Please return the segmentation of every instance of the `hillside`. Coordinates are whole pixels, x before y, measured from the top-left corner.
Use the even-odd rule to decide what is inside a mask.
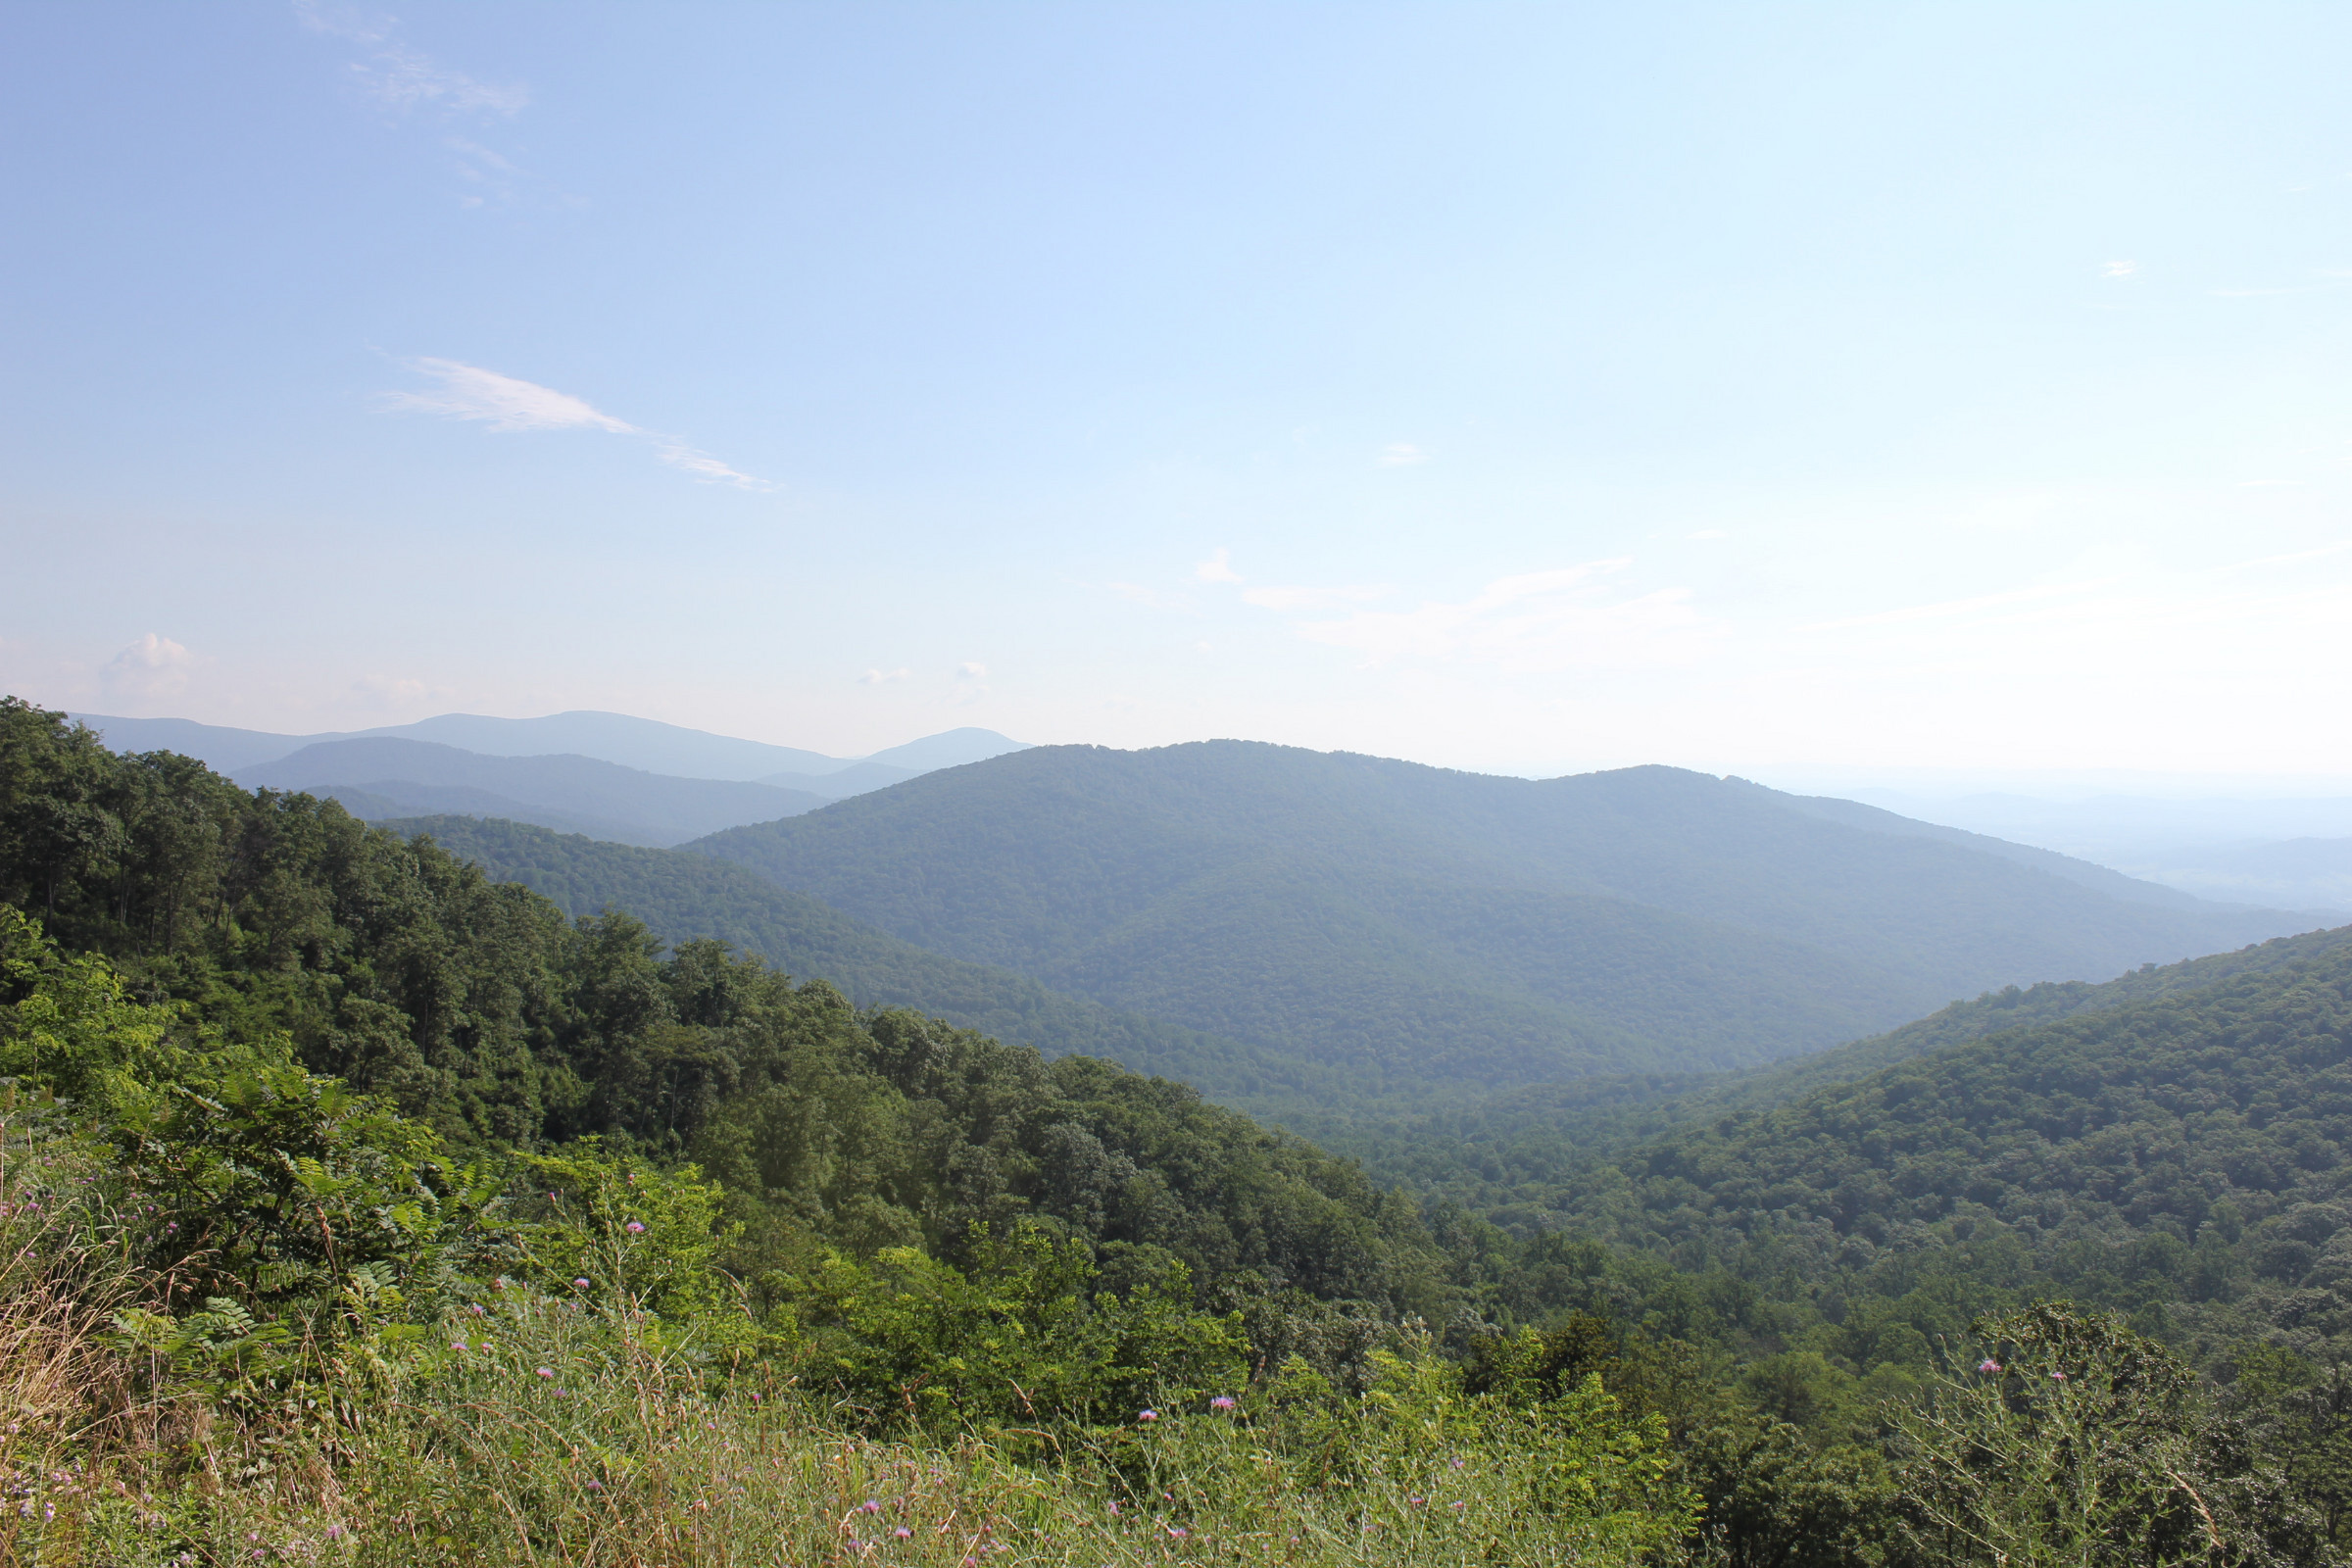
[[[1033,976],[1049,986],[1196,1028],[1361,1069],[1505,1085],[1617,1072],[1745,1066],[1877,1033],[1967,995],[2039,980],[2091,979],[2299,930],[2312,922],[2284,913],[2110,897],[2098,887],[1960,844],[1836,821],[1759,786],[1658,767],[1532,782],[1248,743],[1217,742],[1134,753],[1046,747],[926,776],[807,815],[717,834],[686,848],[741,864],[929,950]]]
[[[1354,1104],[1380,1097],[1379,1082],[1348,1081],[1329,1068],[1056,993],[1027,977],[929,953],[730,863],[673,851],[628,847],[510,821],[446,816],[379,822],[404,838],[423,838],[502,881],[520,882],[574,918],[611,906],[626,908],[666,944],[712,937],[762,958],[782,972],[827,980],[859,1006],[906,1006],[1052,1055],[1084,1053],[1183,1081],[1247,1109],[1296,1110],[1306,1104]]]
[[[237,776],[247,787],[318,793],[350,789],[389,802],[411,814],[490,813],[563,829],[595,832],[623,842],[656,846],[674,844],[720,828],[803,812],[824,803],[824,797],[760,783],[665,776],[578,755],[491,757],[432,742],[381,737],[318,742],[278,760],[241,769]]]
[[[1517,1188],[1561,1183],[1599,1158],[1657,1138],[1788,1104],[1815,1091],[1979,1040],[2127,1005],[2175,998],[2243,975],[2268,974],[2352,948],[2352,925],[2269,942],[2166,966],[2147,966],[2103,983],[2053,982],[1984,994],[1882,1035],[1764,1067],[1720,1073],[1619,1075],[1521,1087],[1479,1100],[1428,1105],[1404,1114],[1335,1115],[1312,1110],[1293,1119],[1302,1129],[1355,1154],[1385,1176],[1424,1187],[1449,1187],[1466,1167],[1486,1171],[1477,1201],[1486,1206],[1507,1201],[1484,1184]]]

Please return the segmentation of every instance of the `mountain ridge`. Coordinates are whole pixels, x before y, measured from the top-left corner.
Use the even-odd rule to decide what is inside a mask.
[[[1638,1067],[1747,1065],[1874,1034],[1962,998],[2019,980],[2094,978],[2305,928],[2292,912],[2168,906],[2170,892],[2129,902],[2032,864],[1938,838],[1830,821],[1757,786],[1659,766],[1531,782],[1247,742],[1204,742],[1141,752],[1052,746],[938,772],[801,817],[724,831],[680,848],[736,861],[928,950],[1031,975],[1054,987],[1206,1031],[1359,1065],[1429,1061],[1432,1018],[1489,1037],[1487,1054],[1446,1048],[1492,1085]],[[1542,1067],[1501,1068],[1533,1029],[1556,1047]],[[1646,1054],[1615,1049],[1606,1037],[1631,1033],[1651,1043]],[[1778,1021],[1752,1004],[1777,993],[1787,1000]]]

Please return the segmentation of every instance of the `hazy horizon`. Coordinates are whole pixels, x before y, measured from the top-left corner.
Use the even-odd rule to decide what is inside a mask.
[[[1796,788],[1997,790],[2352,794],[2352,735],[2325,720],[2352,647],[2352,393],[2341,377],[2352,269],[2352,125],[2331,70],[2352,24],[2341,10],[1437,7],[369,6],[255,0],[202,8],[24,7],[0,74],[15,238],[0,253],[10,361],[0,378],[0,687],[54,707],[298,733],[377,728],[438,714],[611,710],[848,758],[958,726],[1126,748],[1227,735],[1531,776],[1659,761]]]

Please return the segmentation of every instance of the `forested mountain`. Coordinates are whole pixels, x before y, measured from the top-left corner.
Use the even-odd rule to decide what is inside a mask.
[[[1458,773],[1383,760],[1225,741],[1135,753],[1046,747],[932,774],[807,815],[722,833],[688,847],[744,865],[926,949],[1029,975],[1058,989],[1211,1033],[1301,1052],[1336,1065],[1494,1085],[1566,1079],[1595,1072],[1740,1066],[1871,1034],[1984,989],[2044,979],[2092,978],[2303,928],[2296,915],[2107,897],[2094,886],[1956,844],[1838,822],[1758,786],[1659,767],[1537,782]]]
[[[720,939],[793,975],[824,977],[859,1005],[911,1008],[1053,1055],[1081,1053],[1187,1082],[1226,1102],[1277,1116],[1295,1116],[1307,1106],[1360,1107],[1394,1092],[1427,1093],[1424,1083],[1391,1086],[1275,1051],[1213,1037],[1052,990],[1025,976],[930,953],[727,861],[677,852],[605,843],[514,822],[447,816],[381,822],[403,837],[427,836],[441,849],[484,868],[493,879],[524,884],[576,919],[614,906],[628,910],[665,943]]]
[[[2352,946],[2352,925],[2290,937],[2165,966],[2148,965],[2104,983],[2052,982],[1984,994],[1879,1036],[1757,1068],[1714,1073],[1602,1075],[1567,1083],[1531,1085],[1483,1097],[1438,1098],[1405,1111],[1354,1103],[1343,1111],[1313,1104],[1289,1115],[1289,1124],[1347,1149],[1387,1174],[1419,1182],[1446,1179],[1462,1149],[1510,1146],[1515,1168],[1557,1174],[1600,1152],[1631,1146],[1668,1131],[1782,1105],[1826,1085],[1859,1079],[1890,1065],[1991,1035],[2134,1003],[2181,995],[2243,974],[2266,973]]]
[[[488,812],[645,845],[670,845],[727,826],[795,814],[824,804],[824,797],[766,784],[660,775],[581,756],[490,757],[435,743],[394,738],[363,738],[317,743],[280,760],[241,769],[237,777],[249,787],[326,793],[345,788],[393,803],[411,814]]]
[[[1851,1081],[1828,1083],[1780,1105],[1724,1109],[1614,1153],[1576,1149],[1533,1122],[1508,1135],[1450,1139],[1434,1127],[1381,1168],[1452,1195],[1472,1210],[1532,1233],[1561,1227],[1670,1258],[1685,1269],[1730,1268],[1792,1315],[1785,1332],[1855,1365],[1919,1359],[1926,1336],[1955,1332],[1970,1313],[2039,1292],[2133,1310],[2154,1332],[2184,1334],[2210,1356],[2231,1344],[2270,1338],[2330,1361],[2352,1358],[2352,941],[2336,932],[2197,988],[2146,987],[2142,995],[1944,1047]],[[2062,1000],[2026,994],[2011,1010],[2026,1017]]]

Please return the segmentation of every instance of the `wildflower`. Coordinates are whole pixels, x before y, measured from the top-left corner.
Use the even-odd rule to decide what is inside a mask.
[[[1212,1409],[1220,1411],[1229,1411],[1236,1408],[1238,1402],[1234,1397],[1227,1396],[1218,1396],[1210,1399],[1209,1404]]]
[[[1981,1373],[1989,1374],[1996,1374],[2003,1370],[2002,1366],[1996,1359],[1987,1358],[1980,1363],[1978,1369]]]
[[[1462,1500],[1457,1500],[1449,1504],[1449,1507],[1453,1509],[1462,1509],[1466,1507],[1466,1501]]]
[[[537,1375],[544,1379],[551,1379],[556,1375],[552,1369],[545,1367],[540,1367],[535,1369]]]
[[[1426,1503],[1426,1497],[1414,1495],[1415,1496],[1408,1496],[1406,1500],[1408,1505],[1421,1505]]]
[[[339,1539],[343,1533],[343,1528],[338,1524],[330,1524],[326,1528],[324,1533],[328,1539]]]
[[[453,1351],[463,1352],[468,1350],[468,1346],[463,1341],[452,1341],[450,1347]]]
[[[1146,1408],[1139,1411],[1138,1420],[1144,1422],[1155,1422],[1158,1418],[1158,1414],[1154,1409]]]
[[[881,1505],[878,1500],[869,1498],[861,1504],[861,1510],[867,1513],[878,1513],[881,1509]]]
[[[589,1280],[585,1278],[575,1278],[572,1282],[575,1289],[585,1290],[589,1288],[590,1284]]]
[[[592,1478],[585,1483],[586,1490],[596,1492],[604,1490],[600,1481]]]
[[[640,1222],[632,1220],[626,1224],[625,1229],[629,1234],[642,1234],[646,1227]]]
[[[484,1308],[478,1303],[473,1303],[468,1305],[468,1312],[472,1315],[479,1316],[483,1314]]]
[[[1119,1515],[1121,1511],[1116,1501],[1114,1500],[1108,1502],[1108,1512],[1114,1517]]]
[[[892,1532],[894,1539],[906,1540],[911,1538],[912,1533],[909,1528],[902,1526],[897,1528]]]
[[[1451,1467],[1458,1470],[1464,1468],[1465,1461],[1457,1455],[1452,1457],[1450,1460]]]
[[[1180,1540],[1188,1538],[1189,1531],[1183,1527],[1169,1527],[1169,1535],[1174,1539]]]
[[[2062,1371],[2054,1371],[2050,1375],[2052,1381],[2061,1382],[2066,1381],[2066,1374]]]

